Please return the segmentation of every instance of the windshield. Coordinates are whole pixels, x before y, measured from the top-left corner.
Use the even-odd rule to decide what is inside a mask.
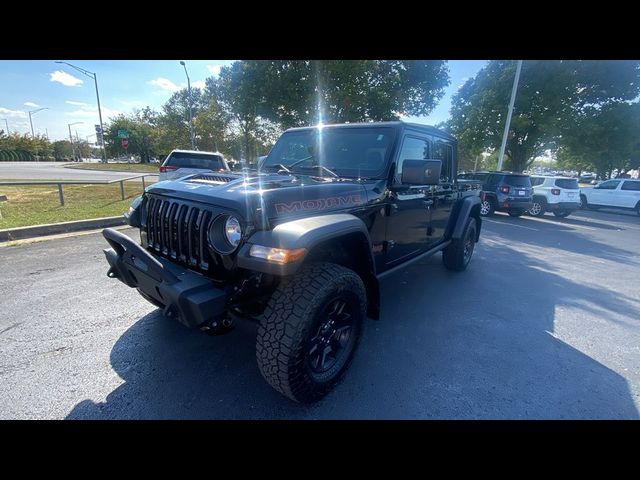
[[[220,170],[222,169],[227,170],[228,168],[222,156],[221,155],[205,154],[182,152],[172,152],[164,163],[164,166],[171,166],[179,168],[188,168],[201,169]]]
[[[350,177],[381,178],[384,174],[393,145],[396,130],[387,127],[339,128],[326,127],[321,129],[312,129],[288,132],[282,135],[263,163],[262,168],[285,166],[293,171],[304,171],[315,165],[320,165],[340,176]],[[326,171],[322,170],[320,174],[330,176]]]

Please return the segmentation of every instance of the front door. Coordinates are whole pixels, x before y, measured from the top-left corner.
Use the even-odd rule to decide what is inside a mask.
[[[392,266],[413,257],[426,250],[429,241],[431,208],[433,201],[428,194],[430,186],[413,186],[403,191],[390,192],[388,208],[388,217],[386,235],[387,265]],[[412,135],[406,135],[404,139],[396,164],[395,183],[400,183],[403,161],[409,159],[429,159],[429,143],[427,139]]]

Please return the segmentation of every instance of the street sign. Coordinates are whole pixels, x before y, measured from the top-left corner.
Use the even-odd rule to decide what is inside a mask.
[[[125,130],[121,129],[122,130],[118,130],[118,138],[124,139],[128,139],[129,137],[129,132]]]
[[[128,148],[129,140],[125,138],[124,137],[121,141],[121,143],[122,147],[126,150]]]
[[[102,132],[101,126],[99,125],[95,125],[95,128],[96,134],[101,134]]]

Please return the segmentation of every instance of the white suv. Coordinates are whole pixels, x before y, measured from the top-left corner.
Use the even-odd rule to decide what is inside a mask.
[[[529,215],[536,217],[542,216],[546,212],[551,212],[558,217],[566,217],[572,212],[580,207],[580,189],[578,185],[577,179],[568,177],[550,176],[532,176],[530,177],[533,188],[533,201],[532,206],[528,211]]]
[[[222,171],[229,171],[229,167],[222,154],[218,152],[213,152],[182,150],[173,150],[167,157],[159,168],[160,176],[159,181],[177,179],[189,175],[200,173],[208,173]]]
[[[619,208],[629,210],[635,210],[638,215],[640,215],[640,179],[627,179],[618,178],[605,181],[593,187],[582,188],[580,192],[581,208],[587,208],[596,209],[600,207],[604,207]]]

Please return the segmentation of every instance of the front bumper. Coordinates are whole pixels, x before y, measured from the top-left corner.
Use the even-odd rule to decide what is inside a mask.
[[[208,323],[224,315],[228,295],[224,290],[217,287],[207,278],[162,258],[153,256],[129,237],[111,228],[103,229],[103,235],[112,248],[103,250],[110,267],[107,275],[111,278],[116,278],[128,286],[139,290],[165,307],[164,311],[167,316],[175,316],[180,322],[189,327],[197,327]]]

